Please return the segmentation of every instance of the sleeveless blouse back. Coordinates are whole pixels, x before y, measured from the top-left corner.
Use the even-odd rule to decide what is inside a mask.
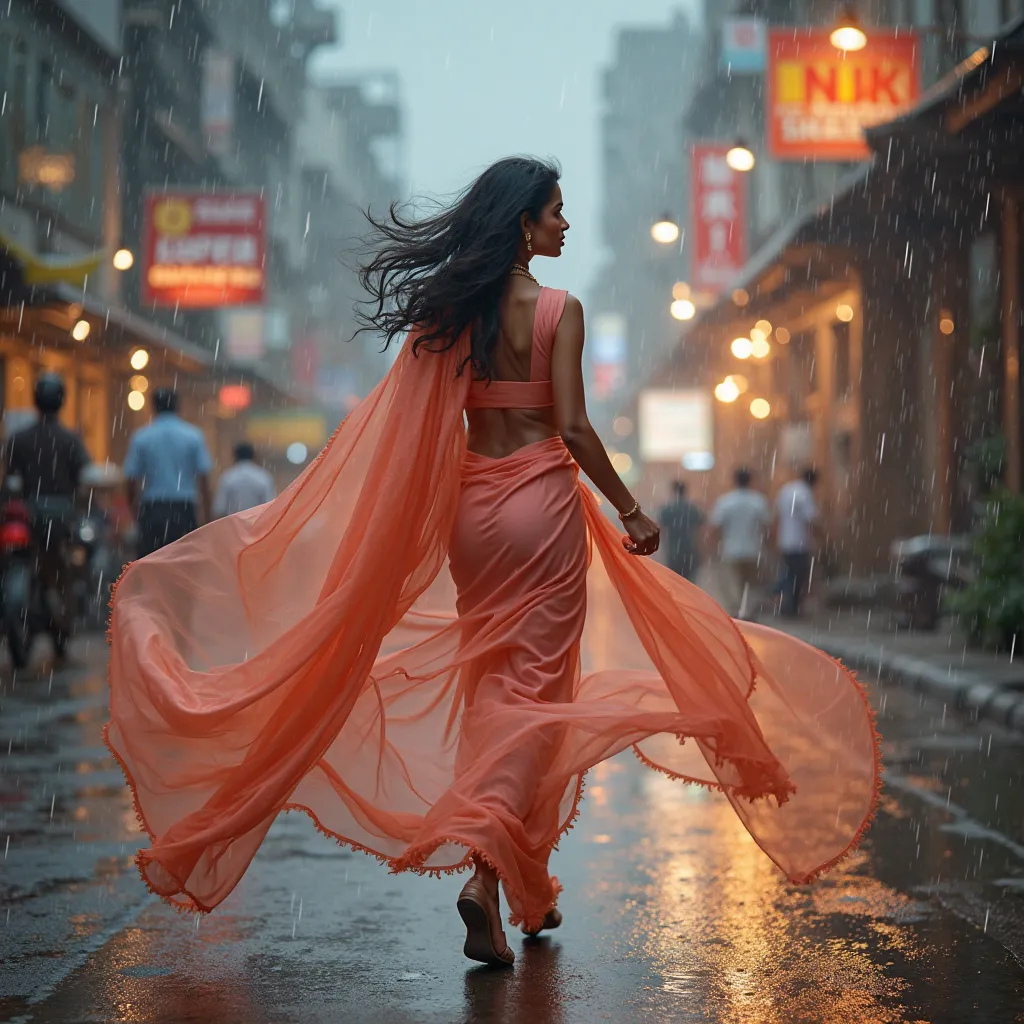
[[[542,287],[538,298],[533,321],[530,364],[530,379],[526,381],[508,381],[502,380],[474,381],[470,386],[466,404],[466,409],[495,408],[527,409],[551,407],[554,403],[551,376],[551,356],[556,330],[564,309],[567,292]]]

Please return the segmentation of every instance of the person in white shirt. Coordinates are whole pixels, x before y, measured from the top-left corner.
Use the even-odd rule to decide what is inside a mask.
[[[776,501],[778,524],[778,545],[783,564],[781,584],[782,594],[782,614],[789,616],[799,616],[801,603],[810,581],[815,527],[821,516],[812,492],[818,478],[814,468],[806,468],[799,477],[786,484],[780,489]]]
[[[741,467],[734,473],[735,488],[718,499],[712,511],[709,522],[718,534],[720,545],[722,588],[726,609],[732,617],[745,618],[752,603],[751,589],[755,583],[766,531],[771,519],[770,506],[763,494],[751,488],[751,472]]]
[[[272,477],[265,469],[256,464],[254,447],[245,441],[236,445],[234,452],[236,463],[221,475],[213,504],[214,516],[221,518],[269,502],[277,495]]]

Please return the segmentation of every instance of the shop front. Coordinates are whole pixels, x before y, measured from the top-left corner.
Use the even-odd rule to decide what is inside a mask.
[[[10,288],[0,309],[0,398],[5,436],[34,417],[33,392],[36,378],[45,371],[59,372],[66,382],[67,400],[61,416],[65,425],[80,432],[95,463],[122,464],[131,434],[150,420],[152,391],[161,387],[172,387],[179,393],[181,414],[202,428],[218,469],[231,463],[233,444],[248,437],[247,419],[262,410],[284,410],[295,402],[288,390],[251,372],[234,372],[218,366],[212,353],[154,323],[114,305],[82,296],[80,289],[58,284],[45,288]],[[19,271],[8,262],[8,278]]]

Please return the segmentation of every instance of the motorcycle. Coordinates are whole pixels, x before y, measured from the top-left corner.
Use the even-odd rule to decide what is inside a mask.
[[[75,621],[89,629],[105,629],[107,624],[109,588],[121,566],[115,564],[106,516],[95,507],[91,511],[79,517],[74,526],[69,544],[68,559],[70,574],[70,607]]]
[[[34,636],[45,629],[38,600],[34,568],[34,540],[30,511],[24,503],[15,498],[9,498],[0,508],[0,602],[0,622],[7,641],[12,662],[17,670],[27,666]]]

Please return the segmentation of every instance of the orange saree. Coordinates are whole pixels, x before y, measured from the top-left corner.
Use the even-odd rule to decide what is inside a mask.
[[[756,841],[792,882],[806,882],[844,856],[860,839],[873,813],[879,786],[878,744],[870,708],[855,678],[824,654],[772,629],[732,621],[708,596],[658,564],[629,555],[559,439],[539,442],[498,461],[466,452],[463,414],[469,386],[458,349],[413,357],[408,339],[392,371],[344,423],[315,462],[275,502],[216,522],[128,567],[114,593],[110,637],[111,719],[104,736],[128,779],[149,844],[136,858],[148,888],[180,908],[209,912],[236,886],[279,812],[299,808],[325,833],[400,870],[439,873],[464,868],[473,850],[499,872],[515,922],[537,927],[560,889],[548,870],[549,854],[576,813],[586,769],[629,747],[650,767],[723,792]],[[581,665],[581,649],[598,652],[594,664]]]

